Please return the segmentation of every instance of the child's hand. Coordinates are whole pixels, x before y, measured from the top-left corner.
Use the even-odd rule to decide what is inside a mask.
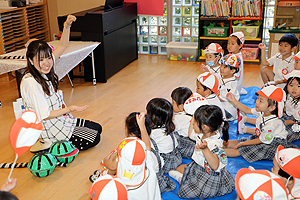
[[[265,50],[266,48],[265,44],[264,43],[260,43],[258,46],[261,50]]]
[[[1,189],[1,191],[4,191],[9,192],[16,187],[17,183],[17,179],[15,178],[11,178],[11,181],[7,180],[5,182],[2,186]]]
[[[230,92],[229,91],[226,95],[227,100],[230,102],[232,102],[236,100],[234,95]]]
[[[242,142],[238,143],[235,147],[234,145],[233,149],[237,149],[239,147],[244,146],[244,142]]]
[[[81,107],[73,105],[72,105],[68,107],[71,113],[72,112],[77,112],[86,110],[89,106],[87,105]]]
[[[196,142],[198,143],[195,144],[195,148],[198,149],[203,149],[207,148],[207,142],[204,140],[200,140]]]
[[[209,72],[209,71],[206,66],[207,65],[201,64],[200,69],[205,72]]]
[[[111,154],[110,154],[106,157],[103,159],[103,162],[106,168],[113,171],[116,170],[117,166],[117,164],[118,152],[116,151],[115,153]]]
[[[76,21],[76,17],[72,15],[68,15],[68,16],[64,24],[65,27],[70,27],[72,23]]]
[[[140,127],[143,126],[144,126],[145,122],[145,113],[142,112],[138,115],[137,113],[136,116],[137,123]]]

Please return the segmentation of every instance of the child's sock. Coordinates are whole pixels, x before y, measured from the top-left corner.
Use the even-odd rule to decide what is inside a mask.
[[[173,178],[180,183],[182,178],[183,174],[175,170],[170,170],[169,172],[169,176]]]

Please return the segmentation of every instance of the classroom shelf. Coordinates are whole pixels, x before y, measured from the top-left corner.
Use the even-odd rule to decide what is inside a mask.
[[[226,41],[230,38],[228,37],[208,37],[202,36],[201,35],[200,40],[226,40]]]
[[[0,54],[9,53],[7,52],[15,51],[26,47],[24,46],[30,38],[35,38],[42,39],[46,41],[50,41],[50,31],[48,21],[47,6],[47,2],[48,1],[44,0],[44,3],[40,3],[24,7],[17,8],[13,9],[0,9],[0,23],[1,27],[0,42]]]
[[[234,21],[239,20],[239,21],[250,20],[253,22],[263,20],[264,12],[264,7],[265,3],[264,0],[260,0],[260,4],[257,4],[256,9],[257,12],[252,13],[254,17],[236,17],[236,12],[244,11],[243,16],[247,16],[245,10],[234,11],[235,6],[233,1],[229,9],[230,10],[229,15],[227,11],[215,12],[220,10],[216,9],[210,9],[209,4],[204,3],[204,6],[202,3],[203,1],[200,3],[199,8],[201,11],[199,19],[199,41],[198,45],[199,49],[199,59],[205,59],[205,56],[201,56],[202,50],[208,45],[213,42],[219,43],[223,48],[226,54],[228,53],[227,48],[227,43],[229,36],[233,31]],[[209,27],[216,27],[225,26],[230,27],[228,31],[224,33],[226,37],[205,37],[205,31],[204,26]],[[263,29],[261,24],[256,38],[245,38],[245,44],[258,44],[262,42],[262,35]],[[260,62],[260,59],[252,60],[248,59],[244,59],[244,62]],[[212,32],[210,32],[211,36],[213,34],[215,29],[211,29]],[[227,2],[227,0],[222,1],[216,0],[216,2]],[[207,7],[206,11],[202,6]],[[217,9],[219,4],[217,3],[216,7]],[[259,17],[254,15],[258,13]],[[205,17],[207,16],[213,16],[211,17]],[[220,17],[214,17],[216,16],[222,16]]]

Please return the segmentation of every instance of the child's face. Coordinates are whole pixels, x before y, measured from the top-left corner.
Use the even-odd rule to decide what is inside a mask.
[[[181,107],[181,105],[177,105],[177,102],[176,104],[175,100],[172,99],[172,105],[174,113],[178,113],[183,111],[182,106],[183,108],[183,104]]]
[[[294,67],[295,70],[300,70],[300,60],[295,60]]]
[[[279,53],[283,56],[289,56],[292,54],[290,53],[294,51],[294,47],[292,48],[290,44],[287,42],[280,42],[279,45],[278,49]]]
[[[300,94],[300,85],[295,77],[287,86],[288,93],[293,97],[298,97]]]
[[[218,60],[218,57],[220,56],[217,56],[213,53],[207,53],[206,55],[205,53],[206,62],[208,62],[213,61],[215,65],[216,65],[216,64]]]
[[[220,75],[224,78],[229,78],[233,77],[233,76],[235,72],[235,71],[233,68],[231,71],[230,67],[224,64],[221,64],[220,71]]]
[[[197,84],[196,92],[202,96],[205,97],[210,95],[211,93],[209,89],[205,90],[204,89],[204,88],[198,80],[196,80],[196,86]]]
[[[270,110],[268,109],[269,107],[268,99],[264,97],[259,95],[256,101],[256,111],[261,112],[265,112]]]
[[[53,66],[53,60],[51,56],[50,56],[46,58],[41,57],[39,61],[37,55],[33,57],[33,60],[29,59],[32,65],[34,65],[35,68],[42,74],[48,74],[52,68]]]
[[[227,48],[230,54],[231,53],[236,54],[240,52],[240,47],[241,49],[242,45],[243,44],[239,45],[238,46],[237,39],[235,36],[230,36],[232,37],[229,37],[227,45]]]

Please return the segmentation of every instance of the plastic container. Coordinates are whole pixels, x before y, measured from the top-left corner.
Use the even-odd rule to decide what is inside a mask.
[[[203,26],[204,30],[204,35],[207,37],[227,37],[227,32],[229,27],[211,27]]]
[[[259,26],[232,26],[233,32],[234,32],[242,31],[244,34],[246,39],[247,38],[257,38],[259,31]]]
[[[259,49],[257,44],[245,44],[243,48],[242,47],[242,51],[243,59],[255,60],[258,56],[258,53]]]
[[[170,42],[166,45],[167,49],[167,56],[168,60],[176,60],[191,61],[195,61],[197,60],[198,52],[198,43],[196,42]]]

